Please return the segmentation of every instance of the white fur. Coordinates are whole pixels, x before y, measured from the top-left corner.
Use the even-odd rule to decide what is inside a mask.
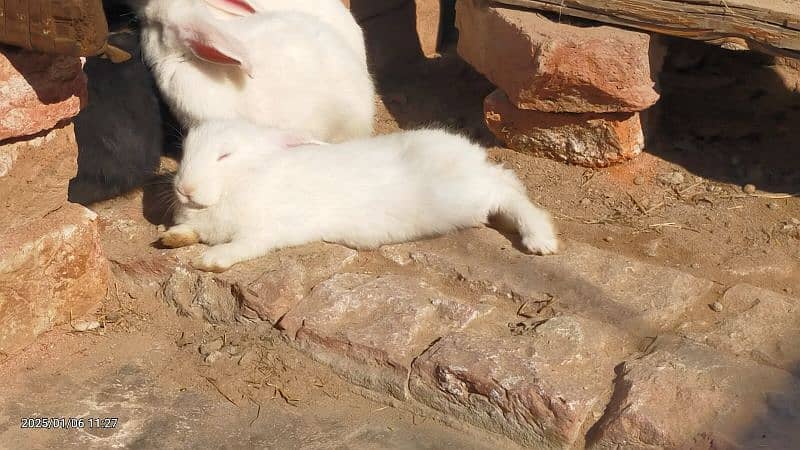
[[[340,34],[316,17],[297,12],[263,13],[220,20],[209,12],[211,8],[202,0],[145,0],[139,9],[144,21],[142,44],[145,58],[167,103],[185,128],[189,128],[207,120],[222,119],[245,119],[261,125],[291,130],[309,138],[335,142],[371,135],[375,111],[373,82],[366,67]],[[241,66],[216,64],[199,59],[187,45],[193,39],[206,43],[241,61]]]
[[[548,214],[534,206],[527,197],[523,186],[512,172],[487,162],[485,150],[463,138],[440,130],[417,130],[369,138],[323,147],[312,145],[288,148],[286,143],[295,140],[283,132],[262,128],[243,122],[208,122],[190,131],[184,145],[184,157],[175,181],[177,190],[191,193],[191,199],[179,194],[180,205],[176,219],[177,226],[166,233],[195,233],[200,241],[212,245],[195,265],[204,270],[224,270],[239,262],[266,255],[270,250],[320,240],[340,243],[356,248],[371,248],[485,223],[490,215],[497,214],[513,223],[521,234],[523,245],[532,252],[549,255],[557,250],[557,239]],[[230,153],[220,161],[219,156]]]
[[[349,10],[341,0],[245,0],[258,12],[294,11],[311,15],[316,17],[330,26],[340,33],[358,56],[360,61],[366,66],[367,60],[364,36],[363,31]],[[209,4],[219,9],[225,10],[220,1],[214,0],[204,0]],[[226,10],[234,15],[240,14],[228,9]]]

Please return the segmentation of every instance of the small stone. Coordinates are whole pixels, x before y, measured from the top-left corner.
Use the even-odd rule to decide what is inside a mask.
[[[592,200],[589,198],[584,198],[580,201],[580,205],[586,207],[590,206],[592,204]]]
[[[771,202],[767,204],[767,207],[770,209],[778,209],[779,207],[778,203],[774,202]]]
[[[752,184],[747,184],[743,186],[743,192],[748,194],[752,194],[756,192],[756,186]]]
[[[713,311],[718,312],[722,312],[724,308],[722,304],[719,302],[715,302],[710,305],[710,306]]]
[[[693,269],[699,269],[701,267],[699,263],[692,263],[690,267]]]
[[[72,329],[77,332],[85,332],[94,330],[99,329],[101,325],[98,321],[94,320],[88,321],[78,321],[71,324]]]
[[[636,176],[633,181],[635,185],[643,185],[645,182],[646,181],[644,177],[642,176]]]
[[[222,338],[218,338],[212,341],[202,344],[199,348],[199,352],[203,355],[207,356],[216,351],[218,351],[224,346],[224,342]]]
[[[112,311],[104,315],[104,321],[108,323],[114,323],[118,321],[122,318],[122,313],[118,310],[114,311]]]
[[[234,345],[229,345],[231,346],[226,347],[226,350],[229,356],[234,356],[239,353],[239,347]]]
[[[160,232],[165,232],[167,229],[165,225],[161,224],[157,226],[157,231]]]
[[[604,238],[605,243],[606,242],[610,242],[609,243],[614,241],[614,238],[612,236],[608,236]]]
[[[204,358],[204,362],[209,363],[207,364],[212,364],[218,360],[223,356],[222,352],[218,351],[214,351],[210,353]]]
[[[666,184],[673,185],[679,185],[685,182],[685,176],[681,172],[677,171],[672,172],[667,174],[663,174],[659,179]]]
[[[800,225],[800,219],[794,218],[793,218],[789,221],[793,224],[796,225]]]

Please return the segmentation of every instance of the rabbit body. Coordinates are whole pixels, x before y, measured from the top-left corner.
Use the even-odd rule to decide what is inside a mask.
[[[150,0],[139,9],[144,18],[142,37],[145,57],[152,70],[165,100],[183,126],[188,129],[206,120],[242,118],[261,125],[289,130],[312,139],[336,142],[372,134],[375,111],[374,98],[375,89],[369,72],[339,33],[313,16],[298,12],[279,12],[256,14],[224,20],[216,19],[205,3],[191,0]]]
[[[490,215],[498,214],[515,224],[527,249],[538,254],[554,253],[557,248],[557,238],[548,214],[533,205],[527,197],[523,186],[512,172],[487,162],[485,150],[464,138],[439,130],[417,130],[364,139],[329,146],[305,145],[291,148],[285,143],[295,141],[279,131],[265,130],[246,123],[215,122],[205,124],[191,131],[186,138],[184,159],[174,183],[181,203],[176,218],[177,226],[167,231],[162,241],[167,243],[200,241],[212,245],[195,264],[198,268],[215,271],[224,270],[236,263],[264,255],[273,249],[322,240],[362,249],[406,241],[485,223]]]
[[[117,65],[106,59],[90,58],[84,67],[88,79],[89,101],[87,105],[74,120],[74,124],[78,151],[78,171],[76,177],[69,182],[69,201],[88,204],[107,199],[142,185],[152,177],[158,165],[164,142],[159,100],[153,78],[141,58],[137,36],[134,32],[124,31],[109,35],[109,42],[131,53],[132,59]]]

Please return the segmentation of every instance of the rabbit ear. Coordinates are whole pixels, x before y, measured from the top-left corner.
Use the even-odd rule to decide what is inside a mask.
[[[254,14],[256,10],[248,0],[205,0],[207,4],[222,11],[239,16]]]
[[[311,139],[304,138],[300,136],[294,135],[287,135],[284,141],[284,146],[287,148],[291,148],[308,145],[328,145],[328,143],[322,141]]]
[[[224,65],[238,66],[252,79],[252,69],[245,46],[236,39],[222,32],[206,21],[201,22],[197,21],[192,26],[182,27],[180,31],[181,39],[197,58],[212,63]]]

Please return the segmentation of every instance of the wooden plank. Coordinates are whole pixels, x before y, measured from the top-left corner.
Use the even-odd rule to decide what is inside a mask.
[[[730,38],[744,39],[751,49],[800,58],[800,0],[493,0],[494,4],[501,6],[512,6],[566,15],[663,34],[708,41]]]

